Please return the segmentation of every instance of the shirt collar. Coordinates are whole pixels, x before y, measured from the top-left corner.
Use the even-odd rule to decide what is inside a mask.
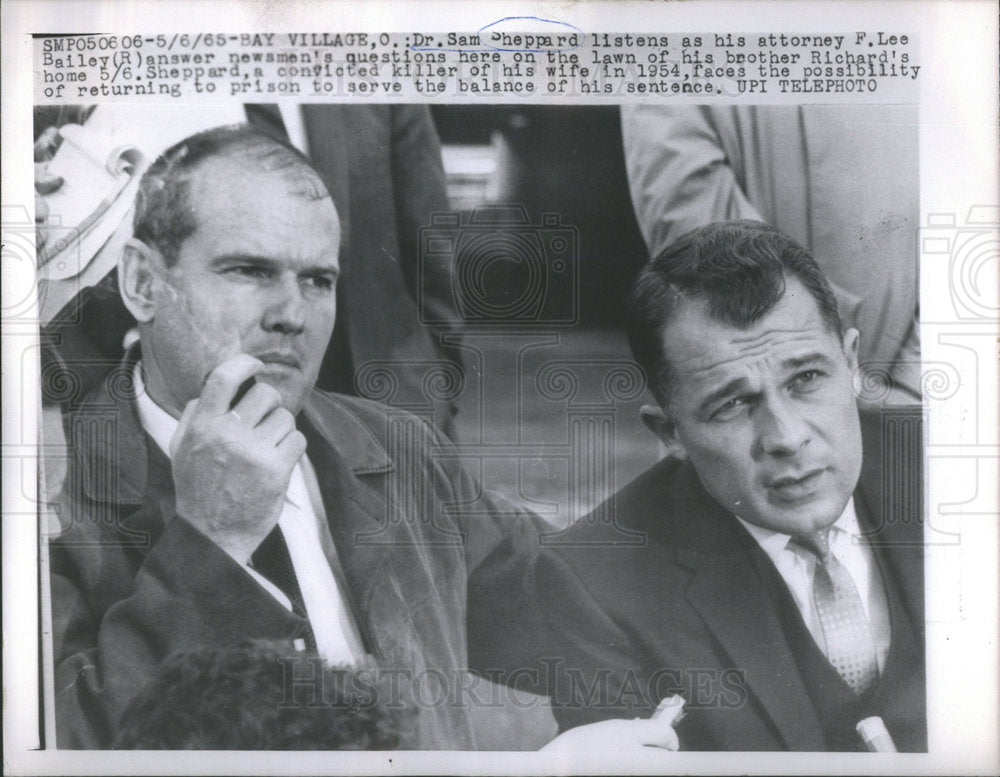
[[[774,531],[748,522],[737,516],[735,516],[767,555],[776,563],[780,554],[785,550],[791,539],[791,535]],[[830,543],[835,544],[838,538],[844,536],[860,536],[853,496],[849,500],[843,512],[831,527]]]
[[[133,378],[135,389],[137,409],[141,426],[163,452],[171,459],[170,443],[179,425],[179,420],[170,415],[153,400],[147,392],[143,378],[141,360],[134,365]]]
[[[149,395],[146,391],[142,375],[141,362],[137,362],[134,368],[133,378],[136,392],[137,408],[141,425],[167,457],[171,458],[170,444],[180,422],[162,409]],[[304,453],[299,463],[293,470],[286,496],[287,500],[300,509],[310,502],[301,466],[309,463]],[[315,472],[309,464],[310,472],[315,479]]]

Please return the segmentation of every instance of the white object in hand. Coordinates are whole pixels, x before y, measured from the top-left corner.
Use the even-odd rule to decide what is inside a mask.
[[[898,752],[896,747],[881,717],[873,716],[859,721],[856,726],[856,730],[861,737],[867,750],[871,752]]]
[[[663,722],[668,723],[674,728],[684,719],[685,715],[684,708],[685,702],[684,698],[677,694],[675,694],[661,700],[650,719],[657,720],[664,718]]]
[[[679,741],[674,727],[683,716],[684,699],[679,696],[672,696],[663,700],[650,718],[628,720],[614,719],[581,726],[571,729],[558,736],[544,747],[542,751],[599,750],[633,750],[637,748],[653,747],[673,751],[679,750]]]

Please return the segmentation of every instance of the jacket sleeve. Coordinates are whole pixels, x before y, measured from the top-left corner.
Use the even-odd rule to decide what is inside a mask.
[[[622,131],[627,174],[635,215],[652,257],[687,231],[717,220],[751,219],[759,220],[760,216],[748,200],[726,155],[715,128],[704,110],[695,106],[638,105],[622,107]]]
[[[469,596],[479,604],[475,608],[470,605],[470,659],[475,670],[515,688],[549,696],[560,732],[579,726],[611,718],[647,717],[656,705],[644,684],[629,676],[628,667],[639,667],[639,658],[632,654],[629,637],[610,617],[559,553],[546,549],[535,555],[530,569],[515,587],[496,585],[496,578],[480,577],[475,580],[476,588]],[[531,628],[499,629],[490,627],[509,618],[525,619],[518,609],[531,612]]]
[[[510,681],[522,663],[521,645],[535,643],[541,622],[533,592],[526,585],[539,545],[539,537],[552,529],[539,517],[499,495],[483,488],[466,470],[451,443],[436,432],[451,513],[463,538],[467,574],[466,607],[466,629],[469,669],[479,678],[469,691],[468,709],[477,749],[508,750],[536,750],[550,741],[558,732],[546,689],[539,683]]]
[[[551,529],[543,519],[496,492],[486,489],[469,471],[470,461],[442,434],[424,422],[432,452],[440,508],[449,516],[454,527],[462,535],[465,565],[467,572],[467,620],[471,656],[476,643],[489,641],[501,632],[523,632],[534,627],[536,621],[530,593],[525,586],[542,536]],[[492,608],[504,601],[503,613],[493,618]]]
[[[129,583],[126,557],[110,547],[75,545],[53,541],[50,552],[53,608],[53,635],[56,654],[55,697],[58,748],[108,748],[124,708],[155,671],[159,663],[174,651],[234,643],[258,636],[288,641],[307,634],[308,622],[285,609],[236,562],[182,518],[174,517],[141,563],[133,580]],[[101,590],[131,585],[130,593],[101,614]]]
[[[553,715],[553,702],[548,698],[554,689],[551,680],[552,658],[563,655],[564,646],[552,639],[547,609],[552,602],[575,602],[572,592],[544,595],[536,584],[536,569],[546,536],[555,534],[554,528],[539,516],[496,493],[484,489],[457,460],[444,457],[456,521],[465,538],[465,551],[468,574],[466,617],[469,669],[499,690],[494,693],[505,702],[487,718],[477,708],[472,718],[474,726],[488,725],[494,731],[484,741],[524,750],[540,748],[557,735],[559,727]],[[445,439],[442,451],[455,450]]]

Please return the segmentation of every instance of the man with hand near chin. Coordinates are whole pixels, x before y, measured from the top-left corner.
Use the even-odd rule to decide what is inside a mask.
[[[340,230],[334,205],[318,174],[298,152],[247,127],[210,129],[172,146],[144,175],[137,201],[133,235],[118,265],[120,293],[139,326],[140,345],[66,421],[73,458],[60,505],[61,533],[49,541],[58,747],[107,747],[114,738],[122,711],[168,654],[262,637],[313,650],[332,664],[369,666],[392,673],[393,703],[417,703],[416,742],[422,748],[534,748],[551,738],[544,707],[499,705],[467,672],[467,581],[479,566],[531,554],[530,518],[486,495],[462,468],[452,447],[425,422],[365,400],[317,392],[313,387],[334,325]]]
[[[538,558],[530,591],[542,602],[542,634],[536,643],[482,645],[486,663],[521,648],[523,665],[546,657],[554,708],[561,730],[611,718],[648,716],[660,700],[677,693],[686,700],[686,717],[678,727],[681,748],[695,750],[861,750],[866,745],[855,727],[868,718],[880,718],[900,751],[926,751],[920,429],[918,412],[859,413],[852,384],[858,369],[858,330],[842,328],[830,285],[807,251],[772,226],[745,221],[713,224],[687,233],[648,264],[634,284],[627,313],[632,353],[646,371],[657,404],[643,407],[643,420],[667,448],[667,457],[566,532]]]

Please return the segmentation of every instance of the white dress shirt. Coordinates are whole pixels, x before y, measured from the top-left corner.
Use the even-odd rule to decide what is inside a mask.
[[[279,521],[303,598],[319,653],[332,664],[359,664],[364,657],[362,642],[344,592],[343,575],[330,533],[315,471],[304,453],[292,472]],[[160,407],[146,392],[140,362],[134,372],[138,413],[142,426],[161,450],[170,458],[170,443],[180,423]],[[246,559],[236,559],[253,578],[287,609],[292,610],[292,602],[280,589],[249,566]]]
[[[872,632],[879,671],[884,671],[891,639],[890,617],[883,581],[872,549],[862,537],[852,497],[841,515],[831,528],[829,536],[830,551],[850,575],[856,587]],[[820,649],[826,652],[824,636],[813,599],[813,583],[816,558],[811,552],[796,549],[795,545],[790,545],[792,537],[747,522],[737,516],[737,518],[771,560],[786,584],[810,632]]]

